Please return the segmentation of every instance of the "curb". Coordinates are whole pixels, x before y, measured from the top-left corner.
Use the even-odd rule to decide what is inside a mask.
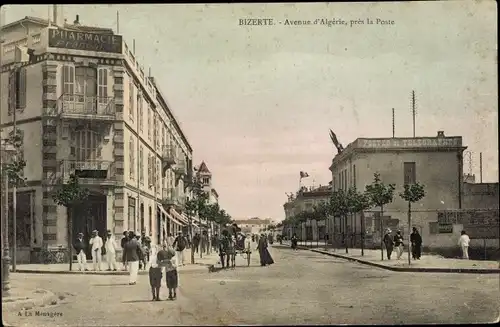
[[[16,269],[16,272],[9,272],[15,274],[19,273],[32,274],[57,274],[62,275],[60,274],[71,275],[91,275],[91,276],[95,275],[106,276],[128,276],[130,272],[126,271],[74,271],[56,270],[50,271],[52,270],[42,270],[20,269]],[[208,263],[197,263],[193,264],[189,264],[184,266],[183,267],[191,267],[204,268],[213,265]],[[137,275],[148,275],[150,271],[146,270],[140,270]],[[197,271],[201,269],[193,270],[189,269],[184,271],[184,273],[192,271]],[[181,267],[179,271],[183,273],[183,268]]]
[[[29,310],[36,307],[42,307],[48,305],[55,305],[58,301],[58,297],[53,293],[46,290],[42,290],[45,294],[39,298],[30,298],[23,300],[16,301],[10,302],[5,302],[5,300],[2,301],[2,311],[14,311]]]
[[[482,274],[500,274],[500,269],[485,269],[463,268],[422,268],[400,267],[392,267],[377,263],[365,260],[349,257],[334,253],[313,249],[306,248],[298,246],[297,249],[308,250],[318,253],[339,258],[342,259],[376,267],[392,271],[401,272],[418,272],[441,273],[459,273]]]

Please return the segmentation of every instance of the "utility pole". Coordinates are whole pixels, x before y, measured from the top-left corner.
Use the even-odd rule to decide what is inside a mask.
[[[415,129],[415,118],[416,114],[415,101],[415,91],[412,91],[412,108],[413,126],[413,138],[417,137],[416,136]]]
[[[17,251],[17,184],[17,180],[13,186],[12,196],[13,200],[12,204],[13,208],[13,250],[12,267],[13,267],[12,271],[16,273]],[[17,142],[17,134],[18,136],[17,129],[17,97],[14,102],[13,113],[13,133],[15,141]],[[14,153],[13,159],[16,163],[18,155],[18,150],[16,146],[16,150]],[[17,73],[17,68],[14,74],[16,74],[16,78],[18,78]]]
[[[484,182],[483,181],[482,174],[483,169],[482,164],[482,152],[480,152],[480,183]]]

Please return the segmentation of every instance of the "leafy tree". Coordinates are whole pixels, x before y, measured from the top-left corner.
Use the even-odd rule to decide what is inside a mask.
[[[347,216],[349,212],[349,203],[348,199],[347,194],[344,190],[340,189],[332,192],[329,202],[329,209],[330,213],[334,218],[339,217],[344,220],[344,226],[347,226]],[[346,253],[348,253],[348,244],[347,239],[346,228],[344,228],[343,233],[343,238],[346,250]]]
[[[11,145],[14,149],[16,155],[15,155],[4,165],[3,169],[7,175],[9,186],[13,186],[20,187],[24,185],[27,179],[23,177],[23,171],[26,166],[26,162],[23,157],[19,155],[22,145],[22,140],[19,129],[16,133],[12,133],[6,141],[6,145]]]
[[[365,191],[369,198],[372,206],[380,207],[380,234],[381,238],[380,242],[381,248],[381,257],[383,261],[383,214],[384,206],[392,202],[394,197],[395,184],[385,184],[381,181],[380,174],[376,173],[374,175],[374,180],[371,184],[366,186],[366,191]]]
[[[53,200],[57,205],[66,207],[67,214],[68,220],[68,239],[69,261],[69,267],[70,271],[72,270],[73,254],[73,248],[72,244],[73,240],[73,216],[74,212],[77,208],[81,206],[88,197],[89,193],[89,189],[80,186],[79,182],[78,177],[72,174],[69,179],[68,183],[64,184],[59,188],[56,191],[53,195]]]
[[[411,257],[410,256],[411,251],[410,249],[411,243],[410,239],[411,219],[411,213],[412,203],[418,202],[425,197],[425,189],[424,185],[417,183],[412,184],[405,184],[403,192],[400,192],[399,195],[402,199],[408,202],[408,244],[409,248],[408,255],[408,263],[410,264]]]
[[[354,186],[348,190],[347,195],[347,202],[348,212],[355,215],[367,209],[371,206],[369,194],[359,192]],[[361,230],[362,235],[361,246],[362,255],[364,255],[364,225],[361,226],[362,232]]]

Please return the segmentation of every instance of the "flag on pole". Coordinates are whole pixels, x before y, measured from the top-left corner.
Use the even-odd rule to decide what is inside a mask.
[[[339,153],[343,151],[343,147],[342,144],[340,144],[335,133],[330,129],[330,137],[333,143],[337,149]]]
[[[309,177],[309,174],[307,172],[301,171],[300,171],[300,176],[301,180],[303,178]]]

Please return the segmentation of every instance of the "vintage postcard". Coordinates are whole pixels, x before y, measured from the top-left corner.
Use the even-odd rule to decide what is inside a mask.
[[[5,326],[295,325],[481,323],[500,321],[500,283],[498,144],[497,5],[496,1],[464,1],[128,4],[102,5],[6,5],[1,7],[0,64],[2,319]]]

